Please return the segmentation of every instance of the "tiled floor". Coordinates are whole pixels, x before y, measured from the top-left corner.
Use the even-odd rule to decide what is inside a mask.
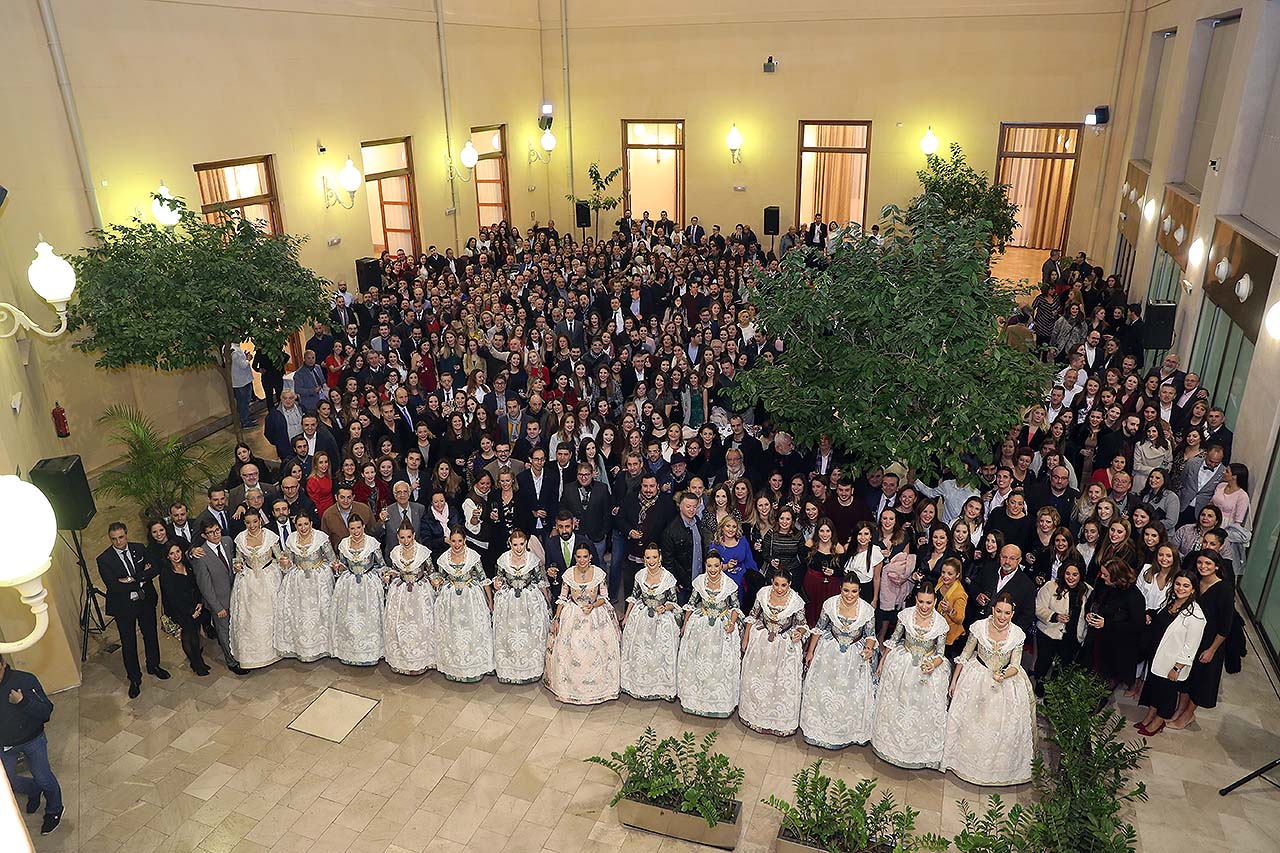
[[[382,668],[358,669],[332,661],[307,664],[285,662],[240,678],[217,666],[210,677],[198,679],[182,664],[176,642],[165,638],[164,655],[175,677],[164,683],[147,677],[140,699],[127,701],[117,653],[92,652],[82,688],[56,695],[57,710],[49,730],[54,766],[64,787],[66,818],[57,835],[36,841],[38,850],[102,851],[412,850],[675,850],[693,847],[622,828],[608,802],[615,788],[611,773],[580,760],[597,752],[623,748],[651,724],[661,733],[720,731],[719,747],[745,768],[743,850],[768,851],[779,821],[774,811],[758,803],[762,795],[787,793],[790,773],[817,757],[825,757],[847,779],[877,776],[885,788],[921,811],[921,828],[955,830],[960,798],[978,799],[983,791],[937,773],[899,771],[859,747],[834,754],[808,747],[797,737],[781,740],[749,732],[735,720],[708,721],[686,716],[671,704],[624,700],[588,709],[559,705],[540,685],[454,684],[435,674],[411,679]],[[1192,845],[1204,850],[1275,850],[1280,828],[1280,793],[1260,781],[1222,799],[1216,789],[1280,753],[1280,737],[1266,731],[1280,707],[1255,653],[1250,655],[1243,674],[1228,678],[1219,708],[1201,713],[1198,730],[1159,735],[1141,774],[1152,796],[1134,812],[1145,850]],[[287,729],[290,722],[330,686],[380,700],[341,745]]]
[[[93,638],[81,688],[58,694],[49,733],[52,763],[63,787],[67,812],[57,834],[40,839],[38,815],[27,819],[40,851],[357,851],[656,851],[705,849],[623,828],[608,803],[616,787],[611,772],[582,762],[589,755],[622,749],[651,724],[661,733],[720,731],[719,748],[745,769],[743,851],[770,851],[780,818],[758,800],[772,793],[788,795],[790,774],[820,756],[845,779],[878,777],[882,787],[921,811],[920,829],[955,833],[959,818],[956,799],[980,800],[985,791],[934,772],[897,770],[861,747],[833,753],[806,746],[798,736],[782,740],[747,731],[736,719],[713,721],[686,716],[673,704],[624,699],[589,709],[558,704],[540,685],[455,684],[436,674],[415,678],[396,675],[384,666],[357,669],[332,661],[303,664],[287,661],[239,678],[215,663],[211,676],[197,679],[183,663],[177,641],[162,636],[163,659],[175,677],[163,683],[148,676],[139,699],[128,701],[118,652],[101,651],[116,634]],[[1193,730],[1159,735],[1141,771],[1152,797],[1132,811],[1144,850],[1275,851],[1280,833],[1280,792],[1259,780],[1223,799],[1216,790],[1280,754],[1280,701],[1252,647],[1242,674],[1226,678],[1219,708],[1201,712]],[[329,686],[379,701],[340,745],[287,728]],[[86,537],[86,550],[96,554],[111,518],[135,514],[102,505]],[[1001,792],[1006,799],[1030,796],[1026,788]],[[1138,708],[1122,702],[1125,715],[1137,719]]]

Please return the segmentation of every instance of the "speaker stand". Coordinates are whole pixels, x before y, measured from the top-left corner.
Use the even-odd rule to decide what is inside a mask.
[[[80,623],[82,635],[81,646],[81,662],[87,660],[87,648],[89,635],[105,633],[107,623],[98,600],[100,597],[104,602],[106,598],[105,592],[95,585],[87,567],[78,531],[70,531],[74,551],[81,574],[84,593]],[[114,648],[107,647],[107,652],[114,651]]]

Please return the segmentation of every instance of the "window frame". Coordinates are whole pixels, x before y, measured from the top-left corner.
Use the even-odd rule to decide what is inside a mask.
[[[833,153],[866,154],[866,166],[863,181],[864,192],[861,219],[861,225],[866,226],[870,192],[870,180],[871,149],[873,124],[872,120],[805,120],[798,120],[794,220],[798,229],[802,226],[800,219],[803,184],[803,161],[805,153]],[[862,126],[866,128],[866,146],[862,148],[852,147],[806,146],[804,140],[805,128],[810,125],[817,126]]]
[[[219,170],[232,167],[254,164],[263,165],[267,186],[267,193],[254,196],[206,204],[201,196],[201,214],[208,220],[214,215],[236,208],[243,218],[246,207],[265,203],[271,215],[270,224],[275,235],[284,232],[278,187],[276,180],[273,154],[260,155],[236,158],[193,164],[193,170],[197,177],[197,185],[202,172]]]
[[[683,118],[622,118],[620,122],[620,135],[622,146],[622,170],[623,186],[622,207],[623,211],[632,209],[629,163],[629,152],[633,150],[668,150],[676,152],[676,175],[675,190],[676,202],[673,220],[682,230],[685,225],[685,189],[687,120]],[[629,142],[628,128],[630,124],[676,125],[679,142],[674,144],[635,144]]]
[[[407,165],[403,168],[365,174],[364,181],[367,189],[369,182],[377,182],[379,213],[382,224],[384,249],[390,246],[385,209],[387,205],[397,206],[406,205],[409,209],[409,217],[414,258],[419,257],[423,253],[418,211],[411,136],[398,136],[394,137],[361,142],[360,146],[362,153],[364,148],[403,143],[405,147],[405,161]],[[381,180],[395,177],[407,177],[407,202],[386,202],[382,196]],[[403,229],[391,229],[391,233],[404,233]]]
[[[471,127],[468,139],[478,133],[497,132],[501,135],[501,150],[478,155],[477,161],[500,159],[500,166],[503,214],[498,221],[506,221],[510,227],[513,219],[510,195],[510,184],[506,124],[492,124]],[[481,209],[497,206],[492,204],[484,204],[480,203],[479,187],[480,183],[491,184],[496,181],[482,181],[473,168],[473,181],[476,198],[476,212],[478,228],[490,227],[481,220]]]
[[[1073,160],[1073,164],[1061,244],[1055,247],[1065,252],[1070,238],[1076,192],[1080,169],[1080,150],[1084,135],[1084,125],[1080,122],[1007,122],[1001,121],[998,131],[996,162],[994,172],[994,181],[1001,181],[1001,167],[1003,159],[1034,159]],[[1010,151],[1006,149],[1006,130],[1014,128],[1039,128],[1076,131],[1076,144],[1073,151],[1065,153],[1051,152],[1026,152]]]

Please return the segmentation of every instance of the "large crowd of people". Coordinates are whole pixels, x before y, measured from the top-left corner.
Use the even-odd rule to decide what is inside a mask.
[[[291,382],[272,376],[264,434],[277,458],[265,460],[239,444],[226,482],[214,484],[199,516],[180,503],[131,545],[121,524],[98,564],[123,613],[146,607],[150,578],[160,575],[163,610],[195,673],[207,675],[201,635],[216,639],[228,667],[239,674],[289,658],[387,666],[407,676],[436,670],[453,681],[541,682],[563,703],[594,704],[620,696],[678,702],[687,714],[738,718],[751,729],[835,749],[863,743],[900,767],[941,769],[986,786],[1030,779],[1037,696],[1055,664],[1081,663],[1149,709],[1141,733],[1185,727],[1216,702],[1225,662],[1237,653],[1234,590],[1249,518],[1248,469],[1233,460],[1224,414],[1172,351],[1146,368],[1140,305],[1128,304],[1124,285],[1080,255],[1069,266],[1052,254],[1039,295],[1009,326],[1025,325],[1044,358],[1060,365],[1053,386],[996,447],[971,447],[972,469],[919,478],[895,463],[855,472],[826,438],[807,448],[773,425],[768,400],[742,409],[731,396],[739,373],[781,356],[781,340],[755,322],[749,283],[773,272],[776,261],[742,225],[728,235],[627,213],[607,240],[577,240],[553,226],[484,228],[459,254],[381,255],[381,284],[356,295],[340,281],[327,325],[317,326]],[[148,670],[166,678],[143,617],[120,622],[131,695],[141,690],[134,624],[142,626]],[[831,230],[809,226],[791,251],[832,251]]]

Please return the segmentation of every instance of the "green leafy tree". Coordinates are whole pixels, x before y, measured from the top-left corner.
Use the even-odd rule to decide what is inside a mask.
[[[928,196],[937,196],[942,206],[936,210],[918,209],[914,203],[911,210],[913,222],[917,215],[930,215],[936,212],[946,217],[962,216],[988,222],[991,239],[986,245],[994,245],[1002,252],[1018,224],[1016,217],[1019,207],[1009,199],[1008,192],[1011,185],[994,183],[985,172],[978,172],[969,165],[960,145],[953,142],[950,147],[950,157],[935,154],[928,155],[925,168],[916,173],[922,185],[922,193],[917,202]]]
[[[230,348],[248,339],[271,353],[280,352],[289,336],[305,325],[325,318],[327,282],[299,262],[299,252],[306,236],[267,233],[263,224],[245,220],[234,210],[224,211],[211,222],[189,210],[180,199],[162,200],[182,213],[176,227],[164,228],[135,216],[129,224],[113,224],[91,233],[97,243],[69,259],[78,274],[77,300],[69,310],[70,329],[87,331],[74,345],[79,350],[97,353],[100,368],[148,367],[169,372],[218,366],[222,374],[230,412],[236,411],[231,382]]]
[[[783,353],[740,374],[734,397],[743,407],[761,400],[777,426],[793,434],[801,444],[814,446],[823,434],[848,455],[852,467],[859,471],[897,460],[925,476],[945,468],[964,476],[963,454],[997,444],[1027,406],[1044,399],[1052,372],[1034,356],[1007,345],[998,320],[1014,313],[1016,290],[988,273],[989,223],[972,217],[945,215],[940,198],[928,195],[913,201],[914,223],[909,226],[901,209],[886,207],[881,222],[882,246],[855,229],[846,230],[830,258],[802,248],[785,255],[776,274],[756,277],[748,297],[758,309],[758,322],[784,342]]]
[[[617,167],[606,173],[601,172],[598,161],[593,161],[588,170],[588,177],[592,186],[592,192],[585,197],[576,197],[572,193],[566,194],[566,198],[575,203],[586,203],[594,214],[595,237],[599,240],[600,211],[609,211],[618,207],[621,202],[621,198],[607,194],[611,184],[622,171],[622,166]]]

